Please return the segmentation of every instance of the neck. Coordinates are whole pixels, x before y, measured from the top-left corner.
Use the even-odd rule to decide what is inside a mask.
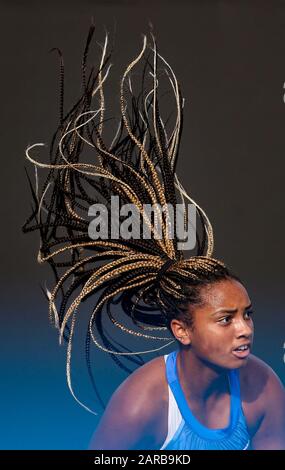
[[[227,392],[229,388],[228,383],[227,370],[219,368],[199,358],[189,349],[181,349],[178,354],[177,361],[177,370],[180,381],[185,394],[193,400],[197,402],[205,403],[210,397],[216,397]]]

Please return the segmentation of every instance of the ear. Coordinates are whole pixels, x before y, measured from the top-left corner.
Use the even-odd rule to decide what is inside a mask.
[[[191,329],[185,325],[183,321],[177,319],[173,319],[170,323],[170,326],[174,336],[181,344],[186,346],[191,344]]]

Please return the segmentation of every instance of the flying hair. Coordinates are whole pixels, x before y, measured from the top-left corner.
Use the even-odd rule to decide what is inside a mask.
[[[71,362],[74,331],[82,302],[96,295],[96,303],[90,315],[86,337],[86,361],[91,380],[96,390],[90,359],[91,343],[110,355],[117,365],[130,373],[129,368],[122,362],[122,358],[136,365],[142,365],[141,355],[161,350],[176,341],[169,334],[171,319],[179,315],[180,307],[189,301],[189,288],[227,275],[228,271],[223,262],[213,258],[214,240],[212,226],[204,210],[187,194],[176,173],[176,168],[182,134],[184,101],[178,81],[171,67],[158,51],[154,35],[143,36],[142,49],[128,65],[122,75],[119,88],[119,106],[120,116],[110,144],[103,132],[109,120],[105,116],[106,111],[105,88],[111,67],[110,61],[111,55],[108,32],[102,45],[99,65],[87,67],[89,52],[95,28],[91,25],[82,58],[82,94],[72,108],[65,112],[64,93],[64,64],[62,52],[56,48],[60,62],[59,123],[49,145],[49,163],[42,163],[37,157],[43,143],[31,144],[26,150],[26,157],[35,167],[35,185],[28,176],[33,202],[33,209],[23,228],[24,232],[37,231],[40,235],[40,246],[37,259],[39,263],[49,263],[55,276],[55,286],[45,291],[49,304],[49,317],[59,333],[60,342],[67,341],[67,381],[72,395],[82,406],[93,412],[74,395],[71,378]],[[151,238],[125,238],[119,233],[119,238],[113,238],[110,225],[105,239],[90,239],[88,228],[91,220],[87,213],[92,204],[103,204],[109,211],[113,196],[118,196],[121,204],[133,204],[151,233]],[[169,238],[169,205],[175,207],[179,202],[184,209],[184,223],[187,227],[187,204],[194,204],[202,232],[196,234],[196,254],[186,259],[179,247],[177,234]],[[156,340],[157,347],[134,351],[119,343],[111,338],[103,319],[125,334],[144,340]],[[168,82],[167,103],[174,99],[174,114],[164,118],[159,90],[164,79]],[[145,204],[151,204],[162,228],[162,237],[156,237],[157,225],[143,210]],[[138,68],[142,67],[140,90],[136,92],[137,84],[136,77]],[[39,169],[47,169],[47,175],[40,188]],[[122,314],[118,320],[112,306],[121,309]],[[162,206],[166,208],[164,214],[158,209]]]

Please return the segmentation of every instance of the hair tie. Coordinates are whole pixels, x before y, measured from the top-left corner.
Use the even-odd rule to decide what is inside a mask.
[[[162,266],[159,270],[157,274],[156,281],[159,283],[164,274],[169,268],[171,266],[178,260],[175,259],[168,259]]]

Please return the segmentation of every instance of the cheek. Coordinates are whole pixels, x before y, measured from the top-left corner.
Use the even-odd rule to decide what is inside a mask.
[[[225,346],[227,345],[228,341],[231,342],[231,336],[229,330],[227,332],[227,329],[215,324],[210,324],[212,325],[207,324],[202,328],[198,331],[194,332],[193,339],[193,347],[201,352],[205,352],[209,351],[213,352],[217,351],[218,352],[224,350]]]

